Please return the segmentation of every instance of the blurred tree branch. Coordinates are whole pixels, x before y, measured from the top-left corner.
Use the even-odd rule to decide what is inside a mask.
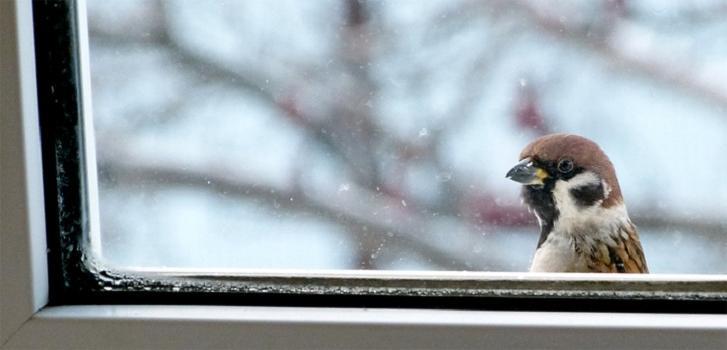
[[[675,87],[698,99],[704,100],[723,109],[727,109],[727,91],[704,79],[698,77],[690,67],[684,66],[678,66],[676,62],[668,61],[657,53],[643,48],[635,52],[630,52],[623,44],[615,34],[621,30],[628,30],[628,26],[634,24],[625,19],[621,19],[614,24],[615,28],[609,30],[610,34],[602,40],[595,40],[586,28],[580,28],[565,21],[560,18],[544,13],[527,0],[478,0],[481,7],[481,12],[489,14],[493,13],[489,7],[496,6],[502,9],[495,13],[504,13],[526,20],[542,30],[559,39],[587,50],[601,56],[614,67],[629,75],[636,73],[667,87]],[[551,13],[556,12],[551,9]]]
[[[258,183],[236,168],[224,166],[218,162],[219,167],[210,166],[198,167],[177,163],[181,160],[163,159],[152,159],[115,147],[114,152],[117,156],[112,159],[105,157],[99,157],[99,173],[112,175],[116,184],[137,184],[145,182],[167,186],[178,186],[199,188],[257,201],[261,205],[271,208],[310,213],[355,230],[365,227],[374,235],[426,256],[433,263],[449,269],[466,270],[476,269],[499,264],[489,261],[487,256],[458,248],[469,245],[469,237],[460,237],[461,242],[454,243],[450,246],[443,245],[437,237],[440,233],[432,231],[431,220],[403,207],[400,200],[378,193],[370,193],[365,188],[353,187],[344,192],[302,191],[292,191],[287,188],[278,188]],[[108,152],[114,147],[110,146],[102,148]]]
[[[494,42],[483,48],[475,48],[477,58],[463,78],[458,103],[438,125],[430,126],[426,140],[401,140],[383,128],[374,107],[380,87],[372,75],[370,66],[379,38],[373,30],[367,3],[357,0],[345,0],[344,25],[340,30],[341,42],[330,68],[304,83],[324,90],[315,103],[324,107],[312,111],[301,106],[312,96],[298,90],[287,81],[265,82],[264,73],[220,63],[185,45],[172,32],[163,1],[158,1],[163,20],[157,31],[143,39],[91,29],[92,40],[116,46],[151,45],[169,50],[171,63],[184,66],[201,84],[210,83],[238,89],[265,102],[305,133],[308,142],[320,146],[342,160],[355,179],[346,192],[307,190],[300,183],[305,164],[298,165],[289,187],[275,188],[259,184],[238,168],[210,159],[211,166],[192,168],[180,160],[145,158],[115,146],[104,144],[97,147],[116,156],[99,156],[101,173],[110,174],[120,183],[147,181],[166,186],[173,185],[210,189],[254,200],[266,206],[279,207],[290,211],[311,213],[346,227],[353,241],[362,241],[359,267],[375,268],[374,254],[381,241],[391,241],[403,249],[409,249],[429,258],[437,265],[450,269],[480,269],[505,264],[496,258],[473,252],[468,245],[480,237],[464,235],[445,244],[436,236],[450,233],[434,231],[435,220],[426,216],[429,212],[467,225],[493,226],[508,217],[512,225],[524,224],[531,218],[520,208],[500,207],[494,204],[496,189],[485,189],[476,193],[457,176],[443,184],[446,195],[433,204],[419,200],[403,189],[403,177],[408,167],[415,162],[425,162],[441,173],[448,171],[441,157],[440,148],[447,133],[474,117],[483,94],[483,81],[487,72],[501,56],[503,49],[517,33],[510,21]],[[565,42],[601,56],[613,66],[628,74],[634,72],[666,86],[672,86],[727,109],[727,92],[690,73],[690,69],[665,64],[660,56],[647,52],[636,55],[622,47],[613,33],[629,21],[619,16],[609,24],[615,26],[597,40],[584,28],[552,16],[558,9],[545,14],[527,0],[474,0],[452,10],[501,22],[504,15],[528,28],[534,26]],[[648,227],[693,228],[695,222],[675,219],[667,215],[640,216],[637,212],[633,221]],[[718,223],[701,223],[708,232],[722,232]],[[382,165],[391,158],[396,162],[394,171],[382,171]],[[301,62],[300,71],[315,71]],[[304,162],[306,149],[301,149],[299,160]],[[412,69],[414,78],[423,72]],[[522,117],[532,123],[532,114]]]

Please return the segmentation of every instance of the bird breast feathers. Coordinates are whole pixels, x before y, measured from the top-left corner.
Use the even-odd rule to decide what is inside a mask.
[[[625,207],[621,205],[609,208],[597,206],[588,209],[590,221],[586,221],[582,218],[577,221],[569,220],[563,222],[559,219],[545,241],[536,251],[530,271],[535,272],[648,272],[642,249],[635,227],[628,217]]]

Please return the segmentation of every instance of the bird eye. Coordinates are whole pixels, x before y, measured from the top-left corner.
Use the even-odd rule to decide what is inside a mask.
[[[560,160],[557,166],[558,171],[562,173],[568,173],[572,171],[574,167],[573,161],[569,159],[564,159]]]

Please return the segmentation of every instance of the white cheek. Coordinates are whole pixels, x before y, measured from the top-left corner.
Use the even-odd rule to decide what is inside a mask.
[[[574,188],[601,183],[604,187],[605,196],[608,197],[611,191],[611,187],[593,173],[587,172],[576,176],[569,181],[558,181],[554,187],[553,192],[554,201],[559,214],[554,224],[553,232],[557,232],[570,237],[577,236],[583,241],[589,242],[595,240],[609,242],[615,227],[623,226],[629,220],[625,205],[621,204],[607,208],[601,206],[602,200],[597,201],[593,205],[585,207],[577,204],[570,191]],[[594,228],[600,228],[594,232]]]
[[[557,180],[553,189],[553,196],[556,207],[559,212],[559,219],[563,219],[568,220],[582,216],[583,211],[587,211],[594,207],[599,207],[600,202],[597,202],[595,206],[584,208],[578,205],[570,193],[572,189],[584,186],[597,184],[603,181],[594,173],[589,171],[577,175],[569,180],[569,181]]]
[[[553,190],[553,196],[556,207],[558,210],[558,215],[554,225],[553,231],[576,233],[580,231],[585,227],[611,227],[628,221],[628,214],[623,204],[607,208],[601,207],[602,199],[587,208],[577,204],[569,191],[573,188],[580,187],[586,185],[591,185],[601,182],[604,186],[606,198],[610,193],[612,189],[596,175],[593,173],[587,172],[578,175],[569,181],[557,181]]]

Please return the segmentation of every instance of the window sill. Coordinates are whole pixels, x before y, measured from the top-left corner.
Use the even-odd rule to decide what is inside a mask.
[[[594,348],[727,348],[727,315],[624,314],[545,312],[512,312],[396,309],[254,307],[204,306],[88,305],[49,307],[38,312],[16,332],[6,344],[7,348],[101,348],[110,349],[133,348],[380,348],[463,348],[487,346],[497,348],[525,347]]]

